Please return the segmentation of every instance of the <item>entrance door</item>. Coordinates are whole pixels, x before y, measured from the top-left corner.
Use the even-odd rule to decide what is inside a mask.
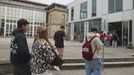
[[[119,38],[118,42],[118,46],[122,46],[120,45],[125,46],[127,46],[128,43],[132,42],[132,21],[128,20],[130,21],[117,22],[113,23],[109,23],[109,32],[114,33],[112,32],[116,32],[117,33]]]
[[[132,42],[132,22],[130,21],[123,21],[122,28],[122,42],[123,40],[122,45],[124,46],[128,46],[126,45],[130,42]]]
[[[122,39],[121,41],[122,35],[122,22],[115,22],[113,23],[109,23],[109,32],[113,34],[113,33],[117,33],[117,34],[119,38],[118,43],[117,42],[118,46],[121,46],[122,44]],[[111,43],[112,43],[112,42],[111,41]]]

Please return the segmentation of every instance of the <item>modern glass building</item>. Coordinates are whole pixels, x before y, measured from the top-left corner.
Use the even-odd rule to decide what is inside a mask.
[[[37,28],[37,26],[41,25],[45,25],[46,23],[46,13],[45,9],[47,6],[48,5],[36,3],[23,0],[0,0],[0,36],[10,36],[11,32],[17,27],[17,20],[22,19],[20,18],[24,18],[27,19],[30,23],[28,32],[25,34],[28,36],[32,36],[32,37],[36,34]]]
[[[118,45],[122,45],[125,46],[130,43],[132,43],[134,47],[134,33],[131,32],[134,32],[134,0],[74,0],[74,1],[70,3],[67,5],[68,9],[68,20],[67,25],[68,29],[68,33],[70,36],[71,40],[79,40],[79,41],[83,40],[84,36],[90,31],[91,27],[97,27],[99,31],[112,32],[110,33],[116,32],[118,34],[120,41],[119,40]],[[127,42],[126,40],[127,37]]]

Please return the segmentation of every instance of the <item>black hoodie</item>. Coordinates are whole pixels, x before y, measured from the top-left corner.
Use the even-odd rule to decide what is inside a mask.
[[[29,52],[27,41],[24,33],[23,30],[22,30],[18,28],[16,29],[12,32],[12,36],[10,48],[11,49],[10,56],[10,60],[13,65],[18,65],[25,64],[29,62],[31,58],[31,56]]]

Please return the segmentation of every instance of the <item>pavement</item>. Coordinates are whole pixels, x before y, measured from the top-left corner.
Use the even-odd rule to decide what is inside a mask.
[[[134,56],[134,49],[128,49],[125,47],[118,47],[114,48],[110,47],[105,47],[104,50],[104,58],[107,59],[117,59],[118,62],[118,59],[122,59],[126,58],[127,59],[132,58],[132,59],[134,58],[133,54]],[[81,49],[82,43],[74,41],[65,41],[65,44],[64,55],[63,59],[71,60],[72,62],[72,59],[83,59],[81,55]],[[134,67],[128,66],[130,67],[126,67],[120,68],[122,67],[112,68],[104,68],[103,75],[134,75],[134,71],[133,73]],[[10,50],[9,45],[10,47],[10,38],[6,38],[0,37],[0,62],[3,61],[9,61]],[[80,69],[74,70],[76,69],[71,70],[67,69],[69,70],[62,70],[61,72],[53,71],[54,75],[85,75],[85,71],[84,69]],[[29,38],[27,39],[30,51],[31,51],[31,49],[34,38]],[[50,41],[53,45],[54,43],[53,39],[50,39]],[[126,61],[125,59],[123,62]],[[11,75],[10,73],[9,75]],[[134,61],[133,62],[134,64]]]
[[[109,68],[105,69],[102,71],[102,75],[134,75],[134,71],[133,73],[134,69],[134,67],[129,67],[125,68]],[[80,69],[78,70],[63,70],[59,72],[60,71],[52,71],[53,75],[86,75],[85,70],[84,69]],[[11,74],[5,74],[8,75],[13,75]]]
[[[104,58],[133,58],[134,56],[133,57],[134,53],[134,49],[126,49],[126,47],[119,47],[115,48],[109,47],[105,47],[104,50]],[[67,59],[82,59],[81,53],[81,49],[82,43],[74,41],[65,41],[65,42],[64,57],[62,58]],[[0,61],[5,60],[9,60],[10,50],[9,45],[10,47],[10,38],[0,38]],[[30,52],[31,50],[31,49],[34,38],[28,38],[27,41],[28,41]],[[54,42],[51,38],[50,41],[53,45],[54,43]]]

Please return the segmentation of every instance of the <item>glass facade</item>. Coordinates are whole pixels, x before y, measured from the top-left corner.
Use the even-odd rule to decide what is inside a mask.
[[[108,10],[109,13],[114,13],[114,0],[109,0],[108,5],[109,5]]]
[[[74,19],[74,7],[72,7],[71,10],[71,21],[75,20]]]
[[[96,27],[98,30],[99,33],[101,30],[101,19],[92,19],[94,20],[89,20],[89,29],[88,27],[90,33],[92,27]]]
[[[108,8],[108,13],[112,13],[119,12],[123,10],[123,0],[109,0],[108,4],[109,8],[108,6],[109,10]]]
[[[87,1],[80,4],[80,19],[84,19],[87,18]]]
[[[123,0],[116,0],[116,12],[122,11],[123,9]]]
[[[96,9],[97,5],[96,7],[96,0],[92,0],[92,17],[96,16],[97,15],[96,12],[97,12]]]
[[[133,5],[132,3],[134,9],[134,0],[133,1]]]
[[[84,22],[77,22],[75,23],[74,24],[74,40],[81,41],[82,43],[84,36]]]
[[[69,41],[71,38],[70,34],[71,36],[71,23],[69,23],[68,25],[67,23],[66,30],[66,36]]]
[[[34,36],[36,34],[37,26],[42,25],[46,24],[45,23],[46,13],[43,11],[39,11],[26,9],[20,8],[10,7],[4,6],[0,6],[0,36],[10,36],[11,32],[17,27],[17,20],[21,19],[19,18],[24,18],[28,20],[30,22],[29,27],[29,29],[27,33],[26,32],[27,36]]]

